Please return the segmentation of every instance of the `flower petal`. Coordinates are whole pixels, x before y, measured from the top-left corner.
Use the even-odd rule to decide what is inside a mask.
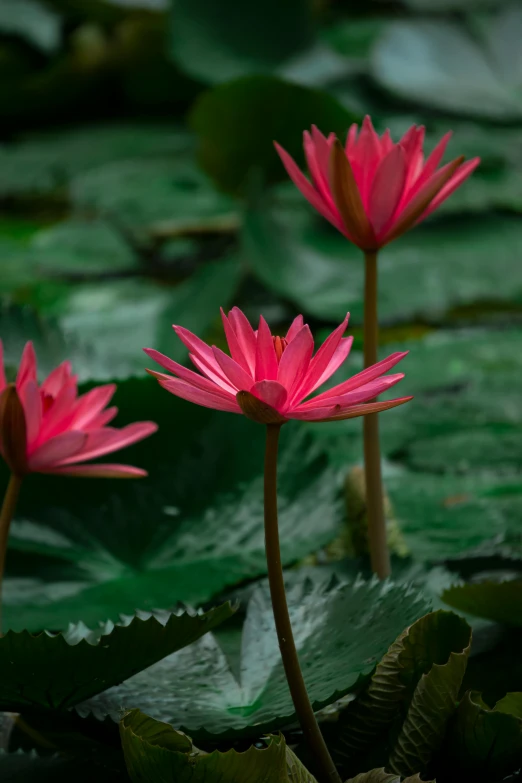
[[[42,384],[41,388],[44,393],[56,397],[71,374],[71,364],[69,361],[65,361],[52,371],[47,378]]]
[[[100,464],[76,465],[65,467],[58,467],[43,471],[42,472],[55,475],[68,475],[78,477],[103,478],[139,478],[148,476],[147,471],[132,466],[116,464]]]
[[[251,376],[236,362],[233,359],[218,348],[213,346],[213,353],[219,365],[234,388],[236,392],[242,390],[249,391],[254,382]]]
[[[195,386],[211,393],[228,397],[229,393],[235,393],[231,385],[230,390],[224,391],[221,384],[216,383],[208,378],[187,368],[154,349],[144,348],[144,352],[152,359],[165,369],[172,373],[183,380]]]
[[[287,392],[283,385],[276,381],[270,380],[264,380],[258,382],[251,388],[250,393],[257,397],[282,414],[287,398]]]
[[[244,354],[233,327],[225,314],[223,308],[220,308],[221,316],[227,341],[232,358],[242,369],[248,373],[251,372],[249,363],[247,358]]]
[[[31,447],[38,438],[42,421],[42,415],[43,411],[40,390],[36,381],[32,380],[28,380],[23,386],[20,391],[20,399],[23,405],[26,423],[26,437],[28,454],[30,453]]]
[[[92,419],[102,411],[110,401],[116,391],[116,384],[108,384],[103,386],[95,387],[85,394],[78,398],[76,409],[73,420],[73,426],[77,429],[81,430],[88,426]],[[57,400],[54,407],[57,405]]]
[[[374,413],[378,413],[401,405],[414,398],[411,396],[386,401],[369,403],[351,406],[344,409],[340,406],[327,407],[310,410],[302,411],[298,408],[285,414],[287,418],[308,421],[322,422],[337,421],[353,418]]]
[[[0,394],[5,387],[7,383],[5,374],[4,355],[3,343],[0,339]]]
[[[361,195],[350,163],[340,143],[336,141],[332,148],[330,163],[330,179],[332,195],[337,208],[342,218],[343,231],[355,244],[364,249],[369,249],[375,245],[375,238],[369,221],[365,211]]]
[[[241,413],[241,410],[236,400],[232,395],[227,399],[220,395],[210,393],[197,388],[186,382],[176,378],[158,378],[159,384],[168,391],[179,397],[204,407],[225,411],[237,413]]]
[[[266,380],[276,380],[278,376],[278,363],[273,340],[269,327],[263,316],[260,316],[257,338],[255,376],[255,381]]]
[[[17,389],[20,389],[28,380],[37,381],[37,361],[33,344],[30,340],[24,347],[18,372],[16,382]]]
[[[285,387],[288,393],[289,399],[291,399],[296,388],[301,385],[304,377],[308,370],[313,351],[314,345],[313,337],[309,327],[305,325],[288,345],[282,355],[279,365],[277,379],[280,384]]]
[[[353,342],[353,336],[342,339],[327,367],[321,376],[317,381],[309,393],[313,392],[329,379],[339,368],[346,359],[350,352]]]
[[[470,160],[463,164],[430,203],[427,209],[421,216],[418,221],[419,222],[423,220],[439,207],[461,184],[469,177],[479,164],[481,159],[477,157]]]
[[[369,195],[368,206],[369,218],[376,236],[379,238],[380,232],[387,227],[394,215],[401,200],[407,177],[406,155],[401,145],[396,145],[381,162],[376,172]]]
[[[358,388],[370,382],[376,378],[382,375],[394,366],[406,356],[409,352],[395,352],[388,357],[365,369],[344,382],[313,398],[313,401],[325,400],[325,405],[330,398],[336,397]]]
[[[227,379],[216,360],[210,346],[190,331],[180,326],[173,325],[174,331],[187,348],[193,354],[200,360],[201,366],[197,366],[206,376],[208,374],[205,368],[208,368],[213,374],[212,380],[216,381],[215,376],[221,379],[223,388],[225,388],[229,385]]]
[[[87,438],[81,450],[72,456],[59,461],[59,465],[65,465],[80,461],[87,461],[124,448],[149,436],[158,430],[158,426],[152,422],[136,422],[119,429],[106,427],[91,431],[87,434]]]
[[[372,400],[389,389],[405,377],[403,373],[400,373],[378,378],[356,389],[338,396],[327,398],[328,405],[339,405],[343,407],[350,406]],[[299,409],[304,409],[309,410],[325,406],[325,401],[315,398],[303,404]]]
[[[302,315],[298,315],[294,320],[291,325],[286,334],[285,338],[289,344],[300,331],[304,325],[304,320]]]
[[[28,460],[28,466],[31,471],[38,471],[44,468],[54,467],[53,466],[72,456],[81,450],[87,439],[87,434],[76,430],[73,430],[59,434],[44,443],[35,450]]]
[[[213,386],[212,392],[209,388],[212,394],[221,394],[228,398],[231,394],[233,397],[236,393],[236,390],[223,373],[219,367],[219,375],[202,360],[192,354],[188,354],[190,359],[194,365]]]
[[[311,361],[307,372],[295,393],[295,398],[303,399],[311,393],[316,387],[317,382],[325,371],[341,341],[343,335],[346,330],[349,318],[348,312],[343,322],[330,334]],[[291,401],[294,402],[294,397]]]
[[[253,329],[243,312],[237,307],[233,307],[228,314],[228,319],[234,330],[240,347],[245,358],[248,364],[249,371],[253,378],[255,370],[255,363],[257,339]]]

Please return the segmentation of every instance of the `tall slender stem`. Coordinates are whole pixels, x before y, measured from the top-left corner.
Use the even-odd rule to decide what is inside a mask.
[[[22,482],[22,478],[12,473],[7,487],[0,513],[0,637],[2,634],[2,603],[3,581],[8,539],[10,527],[17,503]]]
[[[383,503],[378,414],[371,414],[363,417],[364,449],[367,519],[368,525],[368,536],[372,571],[382,580],[391,574],[390,558],[386,538],[386,526]],[[365,291],[364,314],[364,364],[365,368],[376,363],[378,350],[377,277],[377,252],[365,252]]]
[[[277,506],[277,459],[280,424],[268,424],[266,435],[265,468],[264,475],[264,503],[265,541],[269,583],[274,617],[283,664],[292,699],[304,736],[315,758],[320,783],[341,783],[341,779],[335,767],[314,714],[302,673],[291,625],[286,597],[280,551]]]

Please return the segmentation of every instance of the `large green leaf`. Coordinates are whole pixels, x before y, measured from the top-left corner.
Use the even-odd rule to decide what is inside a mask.
[[[98,748],[96,753],[79,757],[70,757],[56,754],[52,756],[39,756],[35,752],[25,753],[20,751],[15,753],[6,753],[0,750],[0,775],[3,783],[46,783],[50,781],[54,783],[69,783],[73,779],[78,783],[91,783],[95,780],[99,783],[129,783],[129,779],[120,753],[101,752]]]
[[[295,714],[279,652],[268,590],[259,586],[250,602],[241,640],[240,676],[236,679],[217,640],[210,633],[192,647],[173,655],[119,686],[77,707],[82,715],[92,712],[100,719],[108,714],[117,719],[121,708],[138,707],[154,717],[180,727],[194,737],[204,737],[210,734],[256,736],[294,721]],[[308,692],[315,709],[319,709],[361,685],[398,631],[426,610],[426,600],[405,586],[382,585],[359,581],[352,585],[346,584],[327,587],[306,582],[295,587],[288,594],[294,633]]]
[[[179,323],[203,336],[218,316],[219,307],[232,305],[242,274],[239,258],[232,256],[201,265],[192,276],[177,285],[167,285],[139,276],[81,282],[61,282],[49,278],[22,286],[13,293],[13,298],[20,302],[32,304],[40,313],[56,321],[77,353],[84,357],[79,373],[82,379],[115,379],[143,373],[147,360],[142,351],[143,347],[155,347],[178,360],[186,358],[186,350],[179,340],[173,339],[172,324]],[[76,256],[73,263],[81,265],[82,256]],[[3,333],[3,320],[0,315],[0,329]],[[89,249],[84,249],[81,254],[89,254]]]
[[[516,627],[522,627],[522,581],[514,580],[513,581],[493,582],[489,581],[469,584],[454,585],[445,590],[441,599],[447,604],[459,610],[497,622]]]
[[[520,64],[518,44],[522,30],[522,10],[514,4],[502,10],[483,27],[483,42],[467,34],[461,26],[443,21],[408,21],[392,23],[373,50],[373,72],[379,83],[391,90],[402,98],[424,104],[437,109],[448,110],[461,114],[499,119],[520,119],[522,115],[522,102],[520,98],[520,87],[522,83],[522,68]]]
[[[230,604],[224,604],[201,615],[188,613],[147,615],[126,618],[117,624],[109,622],[92,631],[83,624],[72,626],[63,634],[41,633],[35,636],[26,631],[16,632],[10,631],[0,639],[0,709],[17,713],[30,707],[43,707],[55,709],[67,709],[134,675],[165,657],[190,644],[231,616],[234,611]]]
[[[451,768],[453,773],[465,777],[471,776],[475,781],[492,780],[499,780],[519,769],[522,763],[522,693],[509,693],[491,709],[484,702],[478,693],[468,691],[463,698],[450,725],[444,749],[444,764]]]
[[[211,0],[172,0],[172,15],[170,37],[170,51],[178,65],[192,76],[206,83],[215,84],[253,73],[271,71],[288,58],[309,46],[313,40],[313,29],[311,15],[311,4],[306,0],[291,0],[282,5],[275,0],[267,0],[262,4],[246,5],[239,0],[225,0],[218,5]]]
[[[386,772],[384,768],[377,768],[368,772],[362,773],[353,778],[349,779],[346,783],[400,783],[400,777],[393,773]],[[422,783],[420,776],[416,774],[403,779],[403,783]],[[431,781],[431,783],[435,783],[435,781]]]
[[[431,221],[417,228],[382,250],[379,257],[379,315],[382,323],[407,320],[415,317],[437,321],[452,308],[477,302],[520,302],[522,297],[522,275],[512,261],[522,251],[522,227],[518,218],[491,216],[478,222],[472,218],[439,222]],[[245,219],[243,235],[244,254],[253,271],[268,288],[292,301],[306,312],[328,321],[341,320],[349,309],[353,322],[361,322],[363,313],[364,266],[361,252],[324,222],[307,220],[307,213],[291,200],[283,211],[284,221],[274,215],[282,210],[277,200],[273,211],[263,206],[251,209]],[[499,233],[505,238],[501,246],[497,245]],[[473,183],[465,183],[461,190],[471,189]],[[312,207],[306,207],[307,212],[312,216]]]
[[[362,758],[371,751],[378,742],[382,742],[389,747],[389,767],[398,774],[406,775],[425,771],[433,755],[442,743],[447,722],[453,713],[465,670],[471,642],[471,630],[464,620],[451,612],[437,611],[422,617],[398,637],[379,664],[366,690],[342,712],[336,729],[336,750],[340,755],[352,759]]]
[[[151,158],[182,153],[191,147],[190,135],[176,126],[144,123],[143,124],[111,125],[92,127],[82,127],[27,137],[13,145],[5,145],[0,148],[0,193],[4,196],[29,196],[52,193],[58,189],[66,188],[72,177],[89,170],[116,161],[139,158]]]
[[[4,0],[0,6],[0,33],[18,36],[47,54],[56,51],[60,43],[61,34],[59,17],[43,4],[34,0]]]
[[[120,723],[120,733],[127,767],[132,781],[136,783],[205,783],[210,780],[225,780],[230,783],[316,783],[315,779],[303,766],[287,746],[283,736],[270,737],[266,748],[251,747],[240,753],[233,749],[224,753],[217,750],[211,753],[206,753],[193,746],[190,739],[167,724],[154,720],[136,709],[125,714]]]
[[[30,630],[66,628],[68,623],[82,620],[89,625],[140,609],[168,608],[180,601],[195,603],[205,601],[228,585],[266,573],[263,532],[262,479],[264,430],[243,417],[203,409],[169,395],[151,379],[122,381],[114,400],[120,409],[118,425],[149,417],[160,423],[159,433],[122,453],[121,460],[148,468],[150,477],[141,481],[91,480],[32,475],[27,479],[11,534],[8,567],[13,578],[5,584],[5,627]],[[337,472],[329,468],[323,453],[300,426],[286,425],[282,432],[279,475],[279,499],[283,562],[288,565],[327,544],[337,534],[343,515]]]
[[[222,189],[234,191],[246,185],[252,170],[259,169],[267,180],[284,178],[284,170],[273,147],[275,139],[292,154],[302,159],[302,131],[313,123],[340,134],[345,132],[353,117],[327,94],[268,76],[253,76],[236,80],[208,91],[198,99],[191,113],[190,122],[198,137],[200,162]],[[247,126],[249,133],[243,132]]]

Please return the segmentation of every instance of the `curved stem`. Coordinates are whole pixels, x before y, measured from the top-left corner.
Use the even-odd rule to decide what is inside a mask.
[[[304,736],[314,756],[321,783],[341,783],[340,777],[336,769],[316,720],[303,677],[295,644],[288,609],[281,560],[279,538],[277,506],[277,459],[280,424],[267,424],[264,481],[264,501],[265,543],[271,599],[281,655],[287,680],[294,705]]]
[[[382,580],[389,576],[391,572],[390,558],[387,544],[382,485],[378,414],[371,414],[363,417],[364,451],[368,536],[372,571]],[[377,252],[365,252],[365,291],[364,314],[364,368],[369,367],[377,362],[378,344],[377,285]]]
[[[7,487],[0,513],[0,637],[2,634],[2,590],[8,539],[10,527],[17,503],[22,482],[22,478],[12,473]]]

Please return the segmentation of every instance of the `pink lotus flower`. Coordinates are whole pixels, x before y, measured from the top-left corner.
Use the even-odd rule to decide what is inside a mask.
[[[117,464],[83,464],[88,460],[113,452],[147,437],[158,429],[154,422],[136,422],[120,429],[106,426],[117,414],[118,408],[107,406],[116,389],[114,384],[96,387],[78,398],[77,377],[72,375],[70,362],[66,361],[56,368],[40,386],[37,380],[37,360],[31,341],[25,345],[15,384],[6,384],[2,344],[0,340],[0,451],[13,473],[19,476],[34,472],[96,477],[139,477],[147,475],[145,471],[132,466]]]
[[[326,137],[313,125],[311,133],[304,131],[304,148],[312,183],[307,179],[287,152],[276,143],[276,148],[291,179],[312,206],[351,241],[365,251],[376,250],[392,241],[423,220],[435,210],[465,181],[479,164],[480,157],[464,163],[464,157],[459,157],[439,169],[451,133],[446,133],[425,162],[423,152],[424,128],[412,126],[395,145],[388,129],[380,138],[374,129],[370,117],[366,116],[359,134],[356,123],[350,127],[344,149],[333,133]]]
[[[258,331],[254,331],[241,309],[234,307],[227,316],[221,311],[230,356],[214,346],[209,346],[185,328],[174,325],[175,332],[188,349],[190,358],[199,373],[182,366],[154,349],[143,349],[151,358],[175,376],[150,371],[164,388],[177,396],[205,407],[245,415],[261,423],[281,423],[291,419],[310,421],[330,421],[350,418],[389,409],[408,401],[411,396],[384,402],[368,402],[403,379],[403,374],[382,376],[407,354],[395,353],[344,382],[307,401],[308,396],[330,378],[348,356],[354,338],[343,338],[349,315],[327,339],[315,354],[312,334],[300,315],[296,318],[284,338],[273,336],[264,318],[260,318]]]

